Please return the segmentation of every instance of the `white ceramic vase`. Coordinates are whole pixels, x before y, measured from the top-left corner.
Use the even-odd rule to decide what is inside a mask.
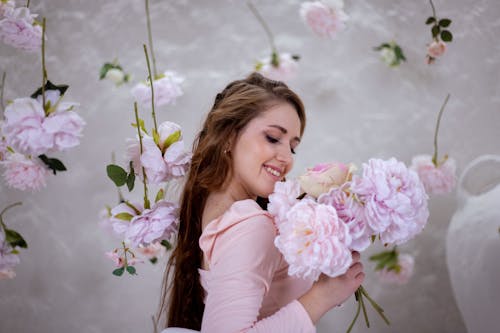
[[[449,225],[446,242],[446,249],[447,263],[452,287],[456,301],[469,333],[500,332],[500,175],[500,156],[492,155],[483,155],[472,161],[464,170],[459,179],[457,186],[458,207]]]

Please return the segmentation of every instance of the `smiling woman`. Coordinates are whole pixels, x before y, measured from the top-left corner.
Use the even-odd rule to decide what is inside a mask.
[[[353,266],[343,275],[334,279],[323,276],[314,284],[309,280],[287,276],[288,266],[274,244],[276,229],[272,216],[257,203],[264,201],[273,191],[276,182],[282,181],[293,165],[293,157],[305,127],[305,113],[301,99],[282,82],[270,80],[255,72],[245,79],[232,82],[218,95],[194,144],[192,163],[181,200],[179,235],[177,245],[170,258],[166,272],[159,315],[166,319],[167,326],[195,329],[204,332],[315,332],[314,326],[321,316],[350,296],[363,281],[364,275],[358,254],[354,253]]]

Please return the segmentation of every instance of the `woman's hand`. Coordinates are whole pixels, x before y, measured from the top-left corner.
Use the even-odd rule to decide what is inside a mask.
[[[365,275],[363,271],[363,266],[360,261],[360,256],[359,252],[352,251],[353,262],[349,269],[342,275],[335,278],[332,278],[322,274],[307,293],[302,296],[298,300],[305,308],[314,324],[328,311],[332,308],[341,304],[351,296],[363,282]]]

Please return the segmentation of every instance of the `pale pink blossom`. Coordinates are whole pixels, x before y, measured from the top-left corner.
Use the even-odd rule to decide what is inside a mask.
[[[83,127],[85,126],[85,122],[75,111],[59,111],[50,114],[45,120],[43,124],[43,129],[53,137],[52,150],[62,151],[79,145],[82,134]]]
[[[276,67],[272,62],[272,56],[261,60],[257,65],[256,70],[266,77],[273,80],[284,81],[288,81],[295,77],[298,71],[298,64],[297,60],[293,59],[292,55],[288,53],[280,53],[278,56],[278,64]]]
[[[5,119],[2,129],[2,133],[6,139],[8,145],[12,147],[17,151],[27,154],[38,155],[43,154],[50,150],[53,146],[53,135],[46,132],[43,127],[43,123],[45,119],[45,113],[41,103],[35,99],[29,98],[18,98],[6,107],[4,115]]]
[[[168,176],[168,168],[163,158],[162,152],[154,141],[152,137],[144,136],[142,140],[143,148],[143,152],[140,158],[141,166],[144,167],[147,179],[149,183],[154,184],[158,184],[167,180]],[[137,169],[134,165],[134,170],[142,176],[142,169]]]
[[[364,214],[364,208],[362,204],[351,195],[348,191],[350,183],[347,183],[340,187],[333,188],[328,192],[320,195],[317,201],[322,204],[329,205],[336,209],[339,219],[343,221],[348,226],[350,235],[352,239],[349,249],[361,252],[365,250],[371,243],[371,236],[374,234],[370,227],[366,224]]]
[[[174,203],[162,200],[153,205],[152,209],[145,209],[141,214],[134,217],[131,221],[129,227],[125,233],[125,240],[130,243],[132,247],[137,247],[140,245],[144,245],[163,240],[169,240],[177,230],[178,220],[178,206]]]
[[[284,182],[276,182],[274,188],[274,192],[268,196],[269,202],[267,208],[268,212],[274,216],[274,221],[277,226],[286,221],[286,213],[290,210],[292,206],[299,202],[297,198],[300,194],[300,184],[295,180],[288,180]]]
[[[140,253],[140,254],[148,259],[159,258],[161,258],[166,252],[166,250],[164,246],[159,242],[155,242],[149,244],[145,246],[141,245],[135,249]]]
[[[21,190],[27,190],[36,191],[46,186],[46,178],[50,170],[40,161],[36,158],[29,158],[23,154],[15,153],[7,154],[7,158],[4,161],[0,162],[5,168],[3,176],[8,186],[14,188]]]
[[[321,1],[308,1],[301,4],[300,13],[303,20],[315,34],[321,37],[328,37],[332,39],[341,31],[345,29],[345,23],[349,18],[343,10],[343,1],[336,1],[336,4],[329,5]]]
[[[143,206],[138,203],[127,203],[123,202],[114,207],[110,212],[111,215],[108,220],[111,225],[111,228],[115,236],[122,239],[130,226],[130,222],[132,218],[140,214],[144,210]]]
[[[15,271],[13,269],[9,268],[9,269],[0,270],[0,280],[9,279],[13,279],[16,275]]]
[[[318,197],[320,194],[328,192],[331,188],[335,188],[340,186],[351,179],[352,173],[356,168],[353,164],[345,164],[337,162],[330,163],[320,163],[312,168],[308,168],[306,173],[298,177],[302,191],[314,197]]]
[[[20,7],[4,13],[8,14],[4,18],[0,20],[0,38],[6,43],[18,49],[21,49],[30,52],[36,52],[41,49],[42,35],[42,29],[40,25],[34,23],[34,17],[38,16],[31,13],[27,7]]]
[[[446,43],[440,40],[438,41],[433,40],[428,46],[427,53],[429,57],[436,58],[441,57],[445,52],[447,48]]]
[[[164,156],[164,160],[166,164],[169,171],[166,179],[167,181],[173,179],[181,177],[185,175],[190,165],[192,154],[185,151],[183,141],[179,141],[172,144],[165,152]]]
[[[9,0],[5,1],[0,0],[0,19],[12,15],[13,12],[15,7],[15,3],[13,0]]]
[[[20,262],[19,255],[12,253],[13,249],[10,244],[6,242],[5,235],[4,231],[2,227],[0,227],[0,271],[4,271],[7,276],[10,270]]]
[[[391,284],[395,284],[402,285],[407,283],[413,274],[414,268],[414,259],[411,255],[407,254],[398,254],[398,268],[389,270],[387,267],[377,272],[377,274],[382,281]]]
[[[429,155],[418,155],[413,158],[411,167],[419,176],[428,194],[445,194],[450,192],[454,189],[456,181],[456,164],[454,159],[447,158],[436,166],[432,161],[432,157]]]
[[[160,106],[170,104],[174,104],[177,98],[183,95],[181,85],[185,79],[173,71],[166,71],[158,78],[153,81],[155,106]],[[145,82],[141,82],[134,86],[131,92],[137,102],[143,105],[151,105],[151,90],[149,80]]]
[[[415,171],[407,168],[403,163],[392,158],[386,161],[379,159],[370,159],[363,167],[362,177],[355,175],[352,180],[351,189],[364,204],[366,221],[371,229],[380,236],[381,242],[399,244],[404,243],[423,230],[429,215],[427,202],[428,198],[423,185]]]
[[[121,251],[122,252],[124,251],[122,249],[116,249],[113,251],[105,252],[105,255],[110,259],[111,259],[116,267],[119,268],[123,267],[125,264],[125,257],[122,253],[121,255],[117,252]],[[138,263],[143,263],[143,260],[131,255],[131,256],[126,259],[127,266],[132,266]]]
[[[351,240],[347,226],[339,220],[335,209],[331,206],[319,204],[308,197],[293,206],[287,214],[286,222],[279,224],[279,233],[275,240],[275,244],[282,254],[289,265],[288,274],[303,277],[310,277],[316,281],[321,273],[334,277],[345,273],[353,261],[349,247]]]

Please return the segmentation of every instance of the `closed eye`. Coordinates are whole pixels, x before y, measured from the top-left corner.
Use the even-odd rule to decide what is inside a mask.
[[[266,134],[266,137],[267,141],[273,144],[279,143],[280,141],[280,140],[275,138],[271,136]],[[290,149],[292,154],[296,154],[295,150],[296,149],[292,148]]]

